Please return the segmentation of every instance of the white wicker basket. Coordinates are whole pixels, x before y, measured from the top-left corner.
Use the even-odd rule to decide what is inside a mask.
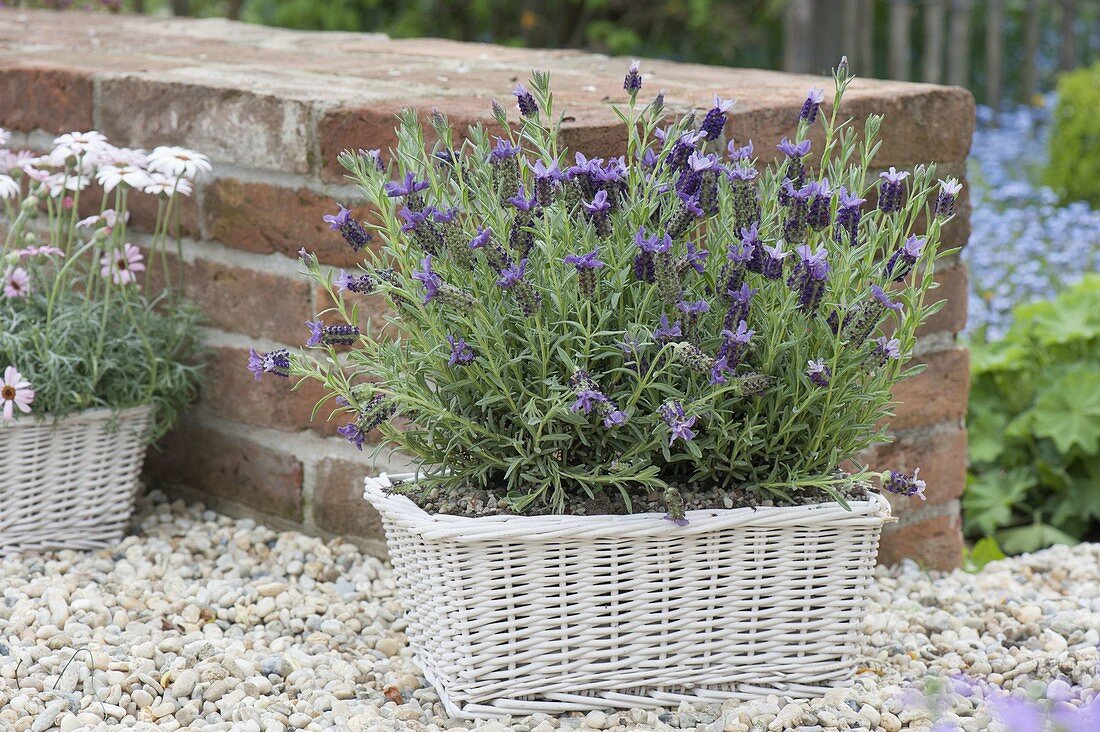
[[[868,587],[872,581],[881,527],[890,517],[889,503],[877,493],[851,505],[851,512],[834,503],[795,507],[690,511],[682,528],[655,513],[614,516],[463,517],[427,514],[406,497],[388,493],[389,477],[367,478],[365,497],[382,515],[400,598],[408,613],[407,636],[420,666],[451,715],[466,718],[650,706],[676,706],[681,701],[718,701],[776,694],[800,697],[818,695],[852,677]]]
[[[112,545],[122,538],[130,517],[145,451],[151,408],[146,406],[121,410],[93,409],[54,421],[22,418],[0,430],[0,556],[15,553],[69,549],[94,549]]]

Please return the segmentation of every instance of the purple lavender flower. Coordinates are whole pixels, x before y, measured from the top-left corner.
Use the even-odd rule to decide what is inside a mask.
[[[324,215],[322,220],[330,225],[330,230],[339,231],[341,235],[353,250],[357,252],[361,251],[372,238],[371,234],[357,221],[351,218],[351,212],[340,204],[339,211],[336,215]]]
[[[512,263],[502,269],[496,283],[503,289],[511,291],[516,300],[520,305],[525,315],[530,316],[541,307],[542,297],[525,278],[528,260],[524,258],[517,263]]]
[[[368,149],[370,150],[358,149],[358,155],[372,164],[375,169],[380,172],[385,172],[385,166],[380,149]]]
[[[644,168],[652,170],[657,164],[659,160],[659,155],[651,148],[647,148],[639,156],[639,161]]]
[[[885,336],[880,336],[874,340],[876,346],[873,355],[878,361],[880,366],[885,364],[890,360],[897,360],[901,358],[900,340],[895,338],[892,339]]]
[[[257,353],[254,349],[250,349],[247,369],[254,375],[256,381],[260,381],[263,374],[268,373],[284,378],[290,378],[290,357],[288,349],[280,349],[264,354]]]
[[[686,242],[686,249],[687,251],[685,255],[681,256],[677,262],[676,268],[678,272],[683,273],[690,269],[694,269],[697,273],[702,274],[705,272],[705,264],[710,251],[697,248],[693,242]]]
[[[422,283],[425,292],[423,303],[426,304],[437,297],[442,284],[442,278],[432,270],[432,255],[428,254],[421,261],[422,270],[413,270],[412,274],[412,278]]]
[[[918,478],[920,468],[916,468],[911,476],[901,472],[893,470],[889,471],[889,478],[884,484],[884,488],[889,491],[900,495],[911,496],[916,495],[922,500],[926,500],[924,493],[926,486],[925,481]]]
[[[786,157],[783,178],[784,182],[789,181],[794,189],[800,189],[803,185],[805,178],[805,167],[801,159],[810,152],[811,144],[810,140],[804,140],[798,143],[791,142],[787,137],[783,137],[777,147]],[[779,190],[778,199],[781,205],[787,205],[789,197],[788,189],[782,184]]]
[[[682,405],[679,401],[671,400],[663,403],[659,409],[660,416],[670,428],[671,434],[669,445],[672,446],[677,438],[685,442],[691,441],[697,435],[691,428],[697,420],[696,416],[686,417]]]
[[[630,65],[624,79],[623,88],[632,97],[636,95],[642,86],[642,78],[640,74],[640,62],[637,60],[633,60]]]
[[[659,322],[659,326],[653,331],[653,339],[659,343],[666,343],[679,340],[684,336],[679,319],[670,325],[669,319],[667,315],[662,315]]]
[[[820,247],[813,253],[808,245],[803,244],[796,249],[801,258],[787,281],[788,286],[799,292],[799,307],[803,312],[810,313],[816,310],[823,296],[830,268],[827,261],[827,253],[824,247]]]
[[[738,290],[729,292],[730,304],[723,322],[723,329],[731,329],[738,322],[743,320],[747,321],[749,317],[752,298],[759,289],[750,288],[748,284],[744,282]]]
[[[451,349],[448,361],[448,365],[453,366],[463,366],[473,361],[475,357],[475,353],[465,340],[461,338],[456,339],[453,335],[449,334],[445,337]]]
[[[842,242],[843,232],[848,233],[848,241],[851,246],[858,246],[859,227],[862,214],[861,206],[866,200],[853,193],[849,194],[845,187],[841,186],[838,192],[838,209],[834,226],[834,238],[838,243]]]
[[[734,240],[727,247],[727,261],[721,269],[716,286],[720,296],[728,299],[730,293],[739,289],[744,279],[746,268],[751,262],[755,254],[756,246],[752,241]]]
[[[603,421],[605,427],[610,428],[619,427],[626,423],[628,416],[625,412],[617,409],[608,409],[604,416]]]
[[[542,160],[538,160],[530,166],[535,178],[535,193],[539,204],[544,207],[549,206],[553,203],[555,192],[564,176],[560,169],[556,160],[552,161],[548,167]]]
[[[700,131],[704,133],[707,140],[713,140],[718,138],[723,132],[725,125],[727,113],[734,105],[734,99],[724,100],[715,95],[714,102],[714,107],[709,110],[700,126]]]
[[[900,311],[903,305],[891,301],[885,291],[877,285],[872,285],[870,289],[872,297],[852,308],[844,315],[843,322],[837,317],[837,329],[841,331],[845,340],[858,347],[864,343],[881,321],[888,310]]]
[[[678,191],[677,195],[681,204],[669,219],[666,225],[667,235],[674,239],[678,238],[686,232],[694,224],[696,219],[704,215],[703,209],[699,206],[697,198],[684,191]]]
[[[498,163],[513,158],[519,154],[521,148],[500,137],[494,137],[496,144],[490,151],[489,158],[491,162]]]
[[[579,290],[585,299],[591,299],[595,296],[597,282],[595,270],[604,267],[605,263],[598,259],[598,248],[582,255],[568,255],[563,259],[563,263],[573,265],[577,273]]]
[[[746,349],[755,331],[748,328],[746,320],[741,320],[738,324],[736,331],[724,328],[721,333],[724,339],[718,353],[719,357],[725,360],[729,369],[736,368],[740,363]]]
[[[339,324],[326,326],[320,321],[307,321],[306,325],[310,329],[311,335],[306,344],[308,348],[320,345],[330,346],[335,345],[353,345],[358,338],[360,333],[357,326]]]
[[[490,105],[491,115],[503,125],[506,125],[507,115],[506,111],[503,107],[496,99],[492,99]]]
[[[526,197],[525,186],[521,183],[515,196],[509,197],[506,201],[518,210],[525,212],[529,212],[537,207],[537,199],[534,194],[529,198]]]
[[[569,379],[576,398],[570,409],[574,412],[582,412],[589,414],[594,411],[603,418],[604,427],[611,428],[620,426],[627,421],[627,414],[619,410],[615,404],[601,391],[599,386],[587,371],[582,369],[575,372]]]
[[[496,284],[502,288],[507,290],[512,288],[524,278],[528,261],[525,257],[517,264],[514,263],[502,270],[501,277],[497,280]]]
[[[598,407],[597,405],[606,401],[607,397],[598,391],[588,390],[583,390],[576,393],[577,398],[570,410],[574,412],[582,411],[586,414],[588,414]]]
[[[674,170],[685,166],[690,155],[696,148],[698,142],[706,137],[706,132],[701,130],[694,132],[689,132],[682,134],[674,145],[666,160],[666,164],[669,168]]]
[[[832,373],[830,368],[825,364],[823,360],[811,360],[807,362],[807,374],[811,382],[819,387],[824,388],[829,386]]]
[[[701,315],[709,311],[710,307],[709,303],[705,300],[701,300],[692,302],[682,300],[675,305],[684,315],[685,332],[689,338],[693,337],[696,325]]]
[[[611,205],[608,201],[608,195],[606,190],[600,190],[595,193],[592,202],[582,201],[582,205],[588,213],[589,218],[595,227],[597,234],[602,237],[610,236],[611,232],[611,225],[609,212]]]
[[[773,246],[764,244],[763,249],[765,253],[764,261],[760,272],[765,278],[773,280],[781,279],[783,274],[784,259],[790,254],[782,249],[782,241]]]
[[[876,285],[872,285],[871,289],[874,300],[884,309],[897,311],[901,311],[903,307],[901,303],[891,301],[888,295],[883,289]]]
[[[719,385],[727,383],[725,373],[730,370],[728,359],[726,356],[721,356],[714,359],[708,379],[708,384],[712,385]]]
[[[799,116],[799,120],[811,125],[816,121],[821,105],[824,100],[824,93],[823,89],[811,89],[801,109]]]
[[[888,281],[901,282],[911,270],[923,252],[926,244],[926,239],[912,234],[902,247],[895,251],[884,267],[883,277]]]
[[[777,147],[788,159],[800,159],[809,153],[811,146],[811,141],[807,139],[797,143],[791,142],[787,137],[783,137]]]
[[[790,243],[797,243],[805,240],[808,221],[808,202],[813,192],[813,187],[812,183],[796,189],[791,180],[785,180],[781,188],[785,196],[786,215],[783,228],[784,236]]]
[[[337,433],[343,436],[353,445],[359,450],[362,451],[366,435],[355,422],[353,422],[337,429]]]
[[[750,139],[746,145],[738,147],[735,142],[731,139],[727,145],[727,152],[730,159],[734,161],[749,161],[753,155],[754,147]]]
[[[937,197],[934,208],[934,215],[945,218],[954,215],[958,195],[962,189],[962,185],[957,179],[949,177],[945,180],[940,180],[940,190]]]
[[[523,84],[517,84],[513,93],[516,97],[519,110],[521,115],[525,117],[531,117],[537,115],[538,111],[538,107],[535,99]]]
[[[742,245],[749,251],[751,256],[749,260],[746,264],[746,268],[751,272],[761,273],[763,269],[764,257],[761,240],[760,241],[757,223],[751,225],[740,229],[740,234]]]
[[[334,282],[335,287],[341,291],[348,291],[363,294],[370,294],[374,292],[377,287],[377,281],[370,274],[363,274],[353,275],[342,269]]]
[[[808,184],[809,192],[809,200],[807,214],[807,224],[815,231],[820,231],[828,227],[830,222],[830,210],[832,191],[827,178],[823,178],[819,181],[815,181]]]
[[[414,173],[410,172],[406,174],[403,182],[390,182],[385,184],[384,188],[385,194],[389,197],[400,197],[411,196],[429,187],[428,181],[416,181]]]
[[[880,174],[881,180],[879,194],[879,209],[884,213],[891,213],[901,210],[904,193],[904,180],[910,176],[907,171],[897,172],[893,166],[888,171]]]

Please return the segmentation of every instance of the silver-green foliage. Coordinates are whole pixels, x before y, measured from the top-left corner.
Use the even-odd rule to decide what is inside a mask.
[[[367,252],[363,271],[376,279],[380,294],[361,295],[336,288],[332,274],[307,255],[307,268],[338,304],[322,315],[327,322],[358,323],[384,299],[394,314],[381,329],[366,328],[356,347],[295,355],[291,373],[320,380],[344,404],[334,409],[362,425],[369,400],[381,394],[395,406],[402,424],[383,424],[383,436],[420,460],[430,478],[453,487],[484,486],[504,492],[519,511],[537,502],[560,512],[571,501],[609,490],[629,497],[669,486],[753,486],[782,500],[792,486],[817,486],[832,492],[845,478],[838,469],[862,450],[885,439],[881,421],[891,413],[891,386],[920,369],[907,366],[919,324],[943,305],[925,302],[933,281],[940,229],[947,218],[933,214],[934,165],[918,166],[908,181],[903,209],[891,214],[865,210],[858,245],[834,241],[832,228],[804,232],[811,247],[826,246],[831,270],[824,299],[813,312],[803,312],[787,278],[798,256],[792,253],[781,280],[747,275],[755,293],[748,324],[756,333],[742,362],[721,385],[689,367],[675,343],[660,344],[652,335],[662,316],[681,317],[655,285],[634,279],[635,232],[663,233],[678,209],[676,173],[666,162],[680,135],[696,128],[692,115],[673,121],[662,145],[655,133],[666,123],[663,100],[638,106],[633,95],[619,114],[626,134],[626,196],[611,214],[611,235],[600,236],[570,184],[522,230],[534,237],[525,278],[541,297],[541,306],[528,317],[482,254],[465,246],[483,228],[518,261],[507,239],[519,213],[506,200],[510,183],[488,161],[493,142],[486,130],[475,126],[462,139],[440,113],[431,115],[432,145],[413,111],[401,114],[389,170],[379,170],[370,154],[345,152],[340,159],[380,217],[370,228],[382,244]],[[711,307],[693,327],[695,346],[712,358],[719,348],[726,306],[717,292],[728,246],[740,239],[731,186],[722,178],[717,212],[698,220],[674,242],[673,253],[682,258],[688,241],[710,252],[701,275],[688,268],[680,280],[684,301],[707,300]],[[386,195],[385,184],[408,173],[431,184],[421,194],[429,206],[459,208],[460,246],[443,248],[431,261],[442,281],[472,297],[470,306],[448,304],[440,297],[424,303],[424,289],[410,274],[423,268],[424,253],[401,228],[404,199]],[[833,184],[867,196],[878,186],[872,169],[881,117],[873,114],[859,130],[838,111],[849,78],[840,73],[832,106],[820,115],[824,145],[811,166]],[[538,160],[570,166],[558,133],[561,121],[545,74],[534,74],[531,86],[539,111],[505,130],[506,140],[522,147],[521,180],[529,196],[534,187],[530,165]],[[836,335],[827,318],[871,306],[871,284],[883,286],[902,307],[882,325],[900,341],[901,358],[880,364],[872,342],[851,342]],[[760,239],[774,245],[783,235],[783,211],[776,196],[784,175],[782,160],[759,171]],[[577,395],[569,380],[580,369],[588,372],[601,392],[628,417],[620,427],[607,427],[597,414],[571,410]],[[890,287],[881,264],[927,221],[927,246],[906,282]],[[592,300],[582,296],[575,269],[562,259],[595,250],[606,266],[595,271],[599,286]],[[696,417],[694,440],[673,440],[658,410],[667,401],[681,402],[686,415]],[[449,366],[448,335],[467,340],[476,357],[466,366]],[[833,373],[828,387],[815,386],[806,373],[810,359],[823,360]],[[636,340],[647,364],[639,369],[621,346]],[[796,142],[807,137],[811,126],[791,112]],[[637,161],[651,147],[661,160],[651,171]],[[453,162],[441,161],[437,153],[454,150]],[[374,276],[393,267],[395,276]]]

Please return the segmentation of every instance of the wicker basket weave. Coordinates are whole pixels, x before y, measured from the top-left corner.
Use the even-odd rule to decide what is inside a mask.
[[[95,409],[50,422],[23,418],[0,430],[0,555],[36,551],[103,548],[120,541],[128,525],[147,443],[145,438],[152,408],[144,406],[122,410]]]
[[[386,492],[391,480],[384,474],[366,481],[365,497],[382,515],[400,598],[408,613],[407,635],[418,663],[451,715],[466,718],[657,706],[778,694],[800,697],[818,695],[852,677],[868,587],[872,581],[881,527],[890,518],[889,503],[877,493],[851,505],[851,512],[834,503],[795,507],[691,511],[683,528],[654,513],[617,516],[462,517],[427,514],[406,497]]]

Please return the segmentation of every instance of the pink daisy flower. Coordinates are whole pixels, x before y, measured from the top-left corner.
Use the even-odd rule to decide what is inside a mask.
[[[143,261],[143,255],[137,247],[127,242],[123,247],[103,256],[100,262],[102,266],[101,273],[103,277],[111,277],[115,284],[123,285],[136,282],[136,273],[146,270]]]
[[[14,419],[14,411],[16,407],[24,414],[32,412],[30,406],[34,401],[35,393],[29,382],[24,379],[14,366],[9,365],[5,369],[0,387],[0,421],[9,422]]]
[[[26,270],[20,267],[16,267],[8,269],[4,276],[4,295],[10,298],[18,298],[25,297],[31,292],[30,279]]]

